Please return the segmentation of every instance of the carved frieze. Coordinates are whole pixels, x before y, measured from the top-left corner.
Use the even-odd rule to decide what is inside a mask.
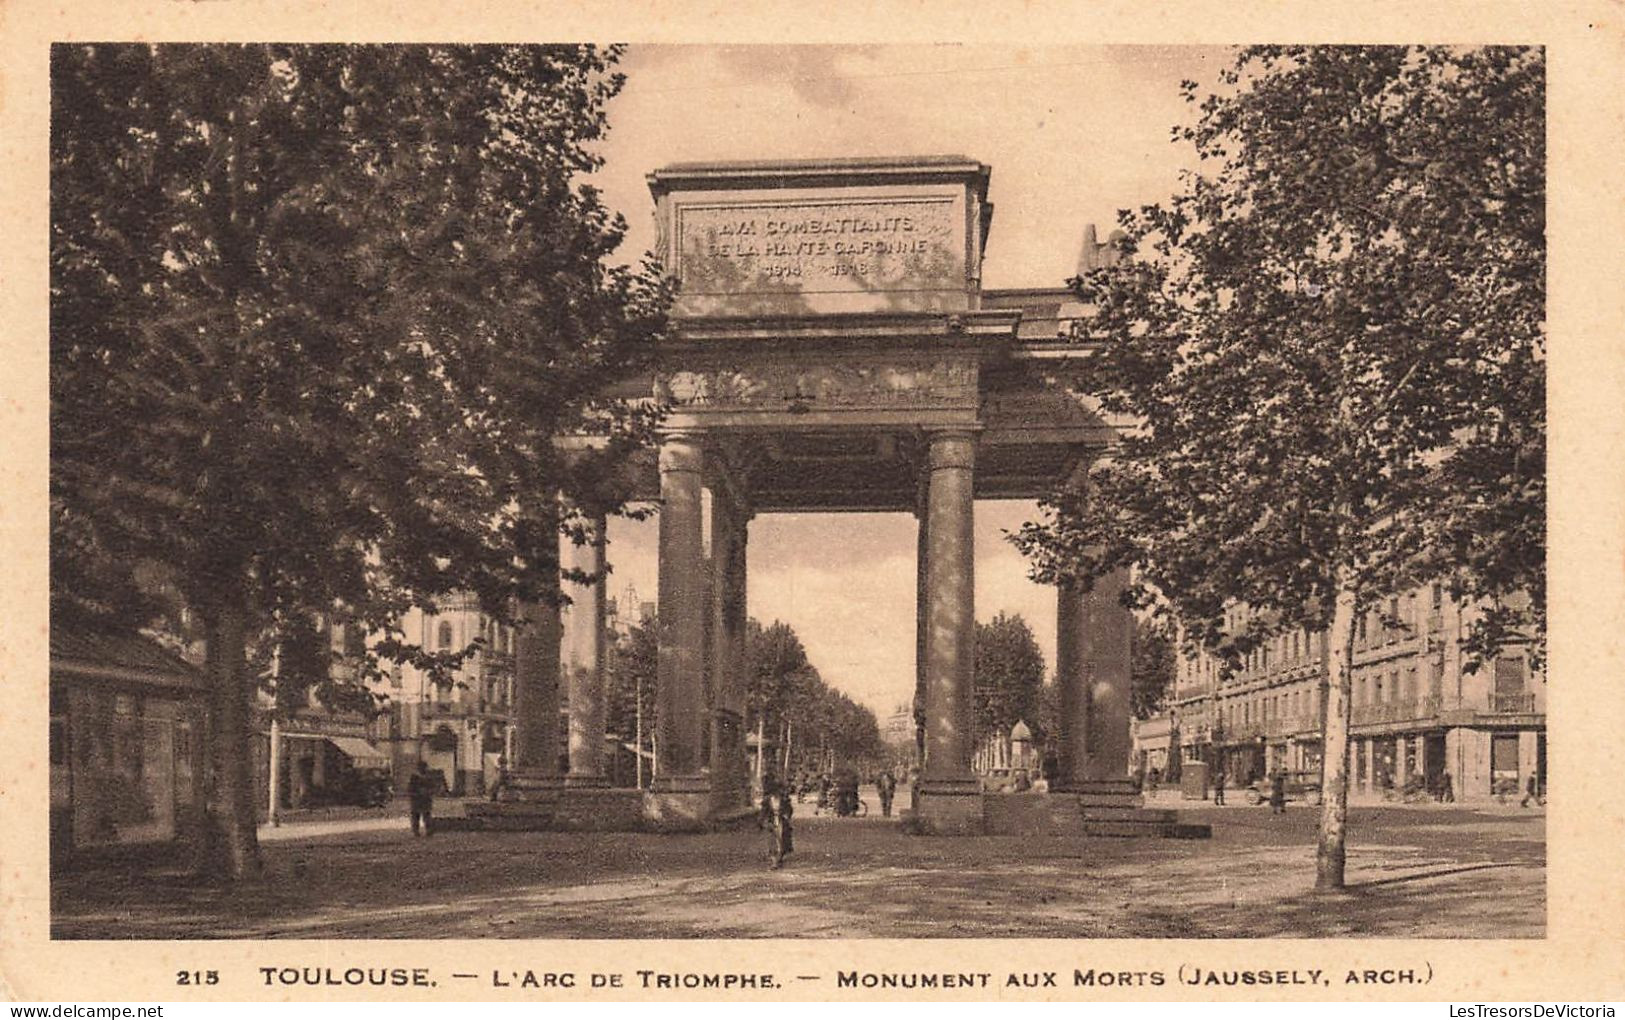
[[[942,359],[909,363],[855,363],[818,366],[782,363],[694,368],[662,374],[656,382],[656,399],[689,409],[816,409],[976,406],[977,400],[977,370],[974,362]]]

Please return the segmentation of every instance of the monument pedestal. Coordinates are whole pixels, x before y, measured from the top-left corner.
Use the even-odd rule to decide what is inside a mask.
[[[980,835],[985,832],[981,786],[979,780],[973,776],[961,778],[939,778],[922,780],[913,822],[915,832],[922,835]]]

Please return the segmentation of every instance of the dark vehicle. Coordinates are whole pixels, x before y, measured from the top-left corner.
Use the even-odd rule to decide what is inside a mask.
[[[329,791],[329,803],[370,807],[381,807],[390,803],[394,794],[390,770],[386,768],[366,767],[353,767],[343,771]]]
[[[1319,772],[1300,771],[1286,773],[1285,791],[1287,802],[1302,801],[1311,806],[1318,806],[1322,799],[1322,778]],[[1268,802],[1271,795],[1272,779],[1267,776],[1251,783],[1244,791],[1249,805],[1257,806]]]
[[[860,781],[858,773],[852,769],[843,769],[836,772],[831,793],[833,812],[838,817],[850,817],[866,814],[866,806],[859,797],[858,790]]]

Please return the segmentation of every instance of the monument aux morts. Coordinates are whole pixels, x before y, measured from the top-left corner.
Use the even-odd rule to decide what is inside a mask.
[[[785,511],[903,511],[918,518],[917,693],[924,761],[913,825],[924,834],[1043,830],[1128,834],[1171,832],[1171,815],[1141,809],[1128,775],[1131,617],[1117,602],[1125,578],[1106,578],[1088,593],[1059,587],[1057,667],[1063,724],[1055,795],[985,797],[970,767],[974,630],[972,509],[975,499],[1032,499],[1081,480],[1090,461],[1112,443],[1113,427],[1043,377],[1082,349],[1064,339],[1077,306],[1063,288],[987,291],[980,286],[982,256],[992,219],[988,166],[961,156],[928,157],[672,165],[649,174],[664,266],[680,283],[672,330],[651,377],[627,382],[621,395],[668,404],[657,455],[628,468],[633,493],[659,502],[658,682],[655,778],[648,791],[610,789],[604,782],[603,586],[574,590],[566,625],[536,628],[540,663],[563,642],[562,669],[529,669],[518,679],[514,782],[504,800],[474,809],[475,823],[492,827],[702,829],[748,815],[750,800],[744,726],[747,524],[753,515]],[[601,541],[581,547],[566,541],[565,562],[596,573],[606,552]],[[560,684],[568,688],[568,770],[559,775],[558,718]],[[1109,256],[1088,231],[1081,266]]]

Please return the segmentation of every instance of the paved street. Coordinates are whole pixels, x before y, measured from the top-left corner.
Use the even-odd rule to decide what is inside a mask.
[[[767,870],[764,836],[755,831],[690,835],[449,832],[414,842],[401,819],[354,818],[285,825],[264,843],[268,881],[242,891],[200,886],[177,869],[145,869],[138,877],[107,868],[59,877],[54,888],[53,935],[69,938],[987,937],[1540,937],[1545,933],[1544,813],[1504,808],[1368,807],[1351,811],[1350,891],[1330,899],[1311,894],[1316,811],[1298,807],[1277,818],[1261,807],[1182,811],[1182,818],[1215,826],[1209,841],[1028,838],[926,838],[904,835],[894,820],[813,818],[810,802],[797,818],[796,852],[782,872]]]

